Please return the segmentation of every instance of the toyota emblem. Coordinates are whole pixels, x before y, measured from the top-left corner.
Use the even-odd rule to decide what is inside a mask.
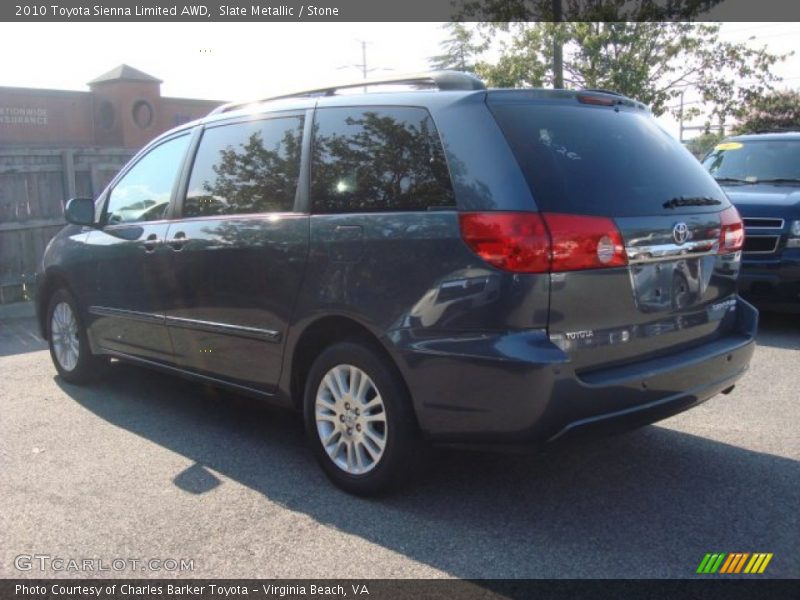
[[[674,226],[673,231],[673,238],[677,244],[682,244],[688,240],[689,236],[689,229],[686,223],[680,222]]]

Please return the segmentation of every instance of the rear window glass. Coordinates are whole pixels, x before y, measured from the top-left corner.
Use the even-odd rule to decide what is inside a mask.
[[[326,108],[317,111],[314,124],[311,197],[314,211],[320,213],[386,211],[410,211],[453,206],[455,201],[442,146],[433,121],[425,109],[405,107],[377,108]]]
[[[651,116],[638,112],[581,106],[558,106],[538,104],[504,103],[491,105],[491,109],[504,133],[522,169],[539,209],[544,211],[609,216],[638,216],[692,212],[715,212],[728,204],[722,192],[698,161],[675,139],[659,127]],[[677,198],[713,198],[722,204],[665,208],[664,203]]]
[[[727,141],[718,145],[705,159],[703,164],[715,178],[722,180],[740,180],[753,183],[772,180],[800,180],[800,140],[765,140],[749,141]]]

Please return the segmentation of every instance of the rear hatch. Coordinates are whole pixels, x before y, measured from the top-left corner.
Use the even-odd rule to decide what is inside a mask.
[[[740,219],[715,181],[693,156],[659,126],[643,105],[611,94],[563,92],[551,95],[522,91],[490,92],[487,102],[518,161],[551,237],[552,249],[549,336],[570,355],[576,369],[588,371],[677,352],[725,334],[735,323],[736,285],[743,232]],[[586,255],[586,260],[574,260],[574,253]]]

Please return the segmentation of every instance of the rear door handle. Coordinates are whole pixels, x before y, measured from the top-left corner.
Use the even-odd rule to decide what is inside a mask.
[[[183,249],[184,245],[188,242],[190,238],[189,238],[184,231],[180,231],[175,233],[168,245],[175,251],[179,251]]]

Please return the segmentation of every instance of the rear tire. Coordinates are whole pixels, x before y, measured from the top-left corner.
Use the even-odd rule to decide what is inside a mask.
[[[47,317],[48,339],[51,358],[58,373],[65,381],[78,384],[86,383],[95,379],[101,374],[108,363],[108,358],[93,355],[80,316],[76,300],[70,292],[63,288],[57,290],[52,296],[48,306]]]
[[[396,370],[367,345],[350,341],[335,344],[323,351],[314,362],[307,378],[304,397],[304,415],[307,434],[316,458],[331,481],[346,492],[362,496],[373,495],[395,489],[405,483],[413,473],[419,460],[421,443],[407,391]]]

